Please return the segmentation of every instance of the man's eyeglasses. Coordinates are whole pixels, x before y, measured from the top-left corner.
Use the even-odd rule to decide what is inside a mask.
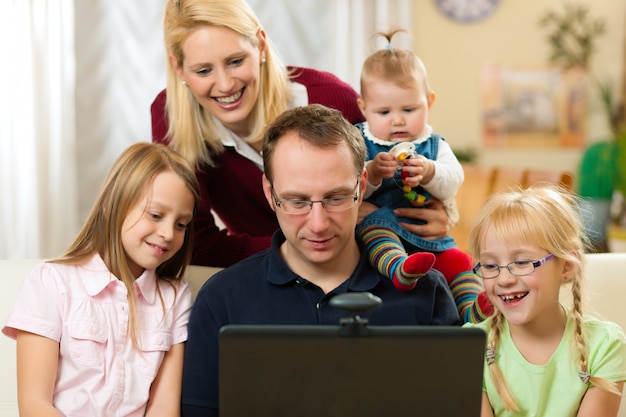
[[[320,203],[324,209],[330,212],[337,212],[347,210],[354,206],[359,197],[359,187],[360,179],[357,179],[354,195],[340,195],[317,200],[287,199],[278,200],[274,190],[273,185],[271,190],[275,205],[281,209],[284,213],[296,215],[307,214],[311,211],[314,203]]]
[[[490,279],[498,277],[502,268],[507,268],[512,275],[517,276],[524,276],[532,273],[539,267],[549,260],[553,258],[554,254],[549,254],[544,257],[536,261],[528,260],[521,260],[512,262],[506,265],[486,264],[477,263],[472,270],[475,274],[484,279]]]

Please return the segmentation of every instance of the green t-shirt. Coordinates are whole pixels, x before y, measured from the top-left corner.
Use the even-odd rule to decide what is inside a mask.
[[[535,365],[528,362],[517,349],[511,338],[509,328],[506,322],[496,354],[496,362],[502,373],[520,411],[516,412],[507,411],[495,388],[485,360],[483,391],[487,392],[495,417],[528,417],[532,416],[567,417],[575,417],[587,388],[578,375],[579,369],[576,350],[572,350],[574,323],[573,317],[569,313],[563,339],[546,365]],[[622,329],[613,322],[602,321],[585,315],[583,326],[587,341],[589,367],[588,372],[592,375],[616,382],[626,380],[626,338]],[[482,328],[487,334],[489,339],[491,318],[479,324],[468,323],[464,326]]]

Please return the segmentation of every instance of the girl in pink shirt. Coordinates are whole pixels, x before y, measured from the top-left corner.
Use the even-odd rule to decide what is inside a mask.
[[[191,224],[199,196],[198,185],[192,168],[183,158],[166,146],[146,143],[138,143],[129,147],[116,161],[85,224],[74,242],[61,258],[37,265],[26,279],[2,333],[17,340],[17,374],[19,411],[21,416],[179,416],[184,343],[187,338],[187,324],[192,302],[189,285],[181,279],[191,255]]]

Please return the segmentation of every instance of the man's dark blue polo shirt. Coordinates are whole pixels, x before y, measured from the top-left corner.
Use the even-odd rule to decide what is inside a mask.
[[[218,332],[221,327],[228,324],[265,324],[338,325],[341,318],[346,317],[347,313],[329,306],[329,300],[338,293],[368,291],[384,300],[382,307],[359,316],[369,319],[369,325],[459,325],[460,320],[456,305],[444,278],[438,271],[432,270],[420,279],[413,291],[401,292],[394,287],[391,280],[380,274],[369,264],[365,251],[360,242],[361,258],[351,277],[327,295],[318,287],[289,270],[280,255],[279,247],[286,239],[280,230],[273,235],[271,248],[250,257],[216,274],[199,291],[189,320],[189,334],[186,346],[183,378],[182,409],[184,417],[218,416]]]

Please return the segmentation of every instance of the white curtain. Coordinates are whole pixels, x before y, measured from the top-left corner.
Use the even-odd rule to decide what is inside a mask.
[[[164,0],[0,0],[0,38],[4,59],[0,69],[0,258],[56,257],[70,244],[86,217],[113,161],[132,142],[150,140],[150,103],[165,84],[165,61],[162,38],[162,17]],[[334,73],[357,89],[361,63],[375,48],[371,38],[374,32],[399,27],[411,30],[412,0],[248,0],[287,64],[313,67]],[[410,47],[410,38],[405,38],[397,46]]]
[[[75,139],[74,124],[74,94],[73,11],[71,2],[63,0],[11,1],[3,0],[0,4],[0,38],[3,61],[0,70],[0,258],[20,258],[56,255],[76,231],[77,221],[76,189],[77,177],[74,160]]]
[[[159,91],[165,87],[165,58],[162,31],[163,12],[165,0],[75,0],[76,53],[77,71],[76,75],[77,135],[77,153],[79,177],[79,211],[82,224],[98,193],[103,180],[116,157],[132,143],[151,140],[150,115],[150,104]]]
[[[277,47],[286,64],[311,67],[331,72],[350,84],[358,91],[361,66],[366,57],[382,45],[374,44],[372,36],[377,32],[398,28],[406,29],[410,35],[413,15],[413,0],[247,0],[258,15],[265,29]],[[398,41],[394,46],[411,49],[412,40],[410,36],[398,36]]]

